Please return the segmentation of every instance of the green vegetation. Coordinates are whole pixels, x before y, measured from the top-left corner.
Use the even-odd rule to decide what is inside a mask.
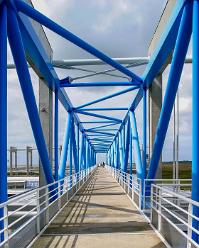
[[[191,161],[179,161],[179,178],[182,179],[191,179]],[[162,165],[163,169],[162,167],[162,175],[164,179],[172,179],[173,175],[173,171],[172,173],[173,167],[173,162],[163,162]]]

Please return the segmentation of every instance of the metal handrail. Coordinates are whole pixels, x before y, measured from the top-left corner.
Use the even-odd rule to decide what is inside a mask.
[[[174,191],[170,189],[164,185],[152,184],[151,189],[151,211],[157,212],[158,218],[157,228],[161,234],[162,218],[175,228],[182,236],[186,238],[187,242],[187,247],[191,247],[191,243],[195,247],[199,247],[199,246],[192,238],[192,234],[193,232],[199,235],[199,231],[192,225],[193,220],[199,221],[198,217],[194,215],[193,210],[194,207],[199,207],[199,203]],[[180,223],[175,223],[172,218],[175,218]],[[185,232],[180,225],[181,223],[187,232]],[[153,222],[153,216],[151,213],[151,222]],[[188,209],[186,209],[184,204],[187,204]],[[174,186],[182,186],[180,183]],[[180,205],[183,204],[183,206]]]
[[[146,199],[149,199],[149,206],[148,210],[150,214],[150,219],[145,215],[147,218],[153,225],[154,221],[157,221],[157,228],[155,227],[162,237],[165,233],[162,233],[162,223],[161,219],[164,218],[168,224],[175,228],[187,241],[187,247],[191,247],[191,243],[195,247],[199,247],[199,246],[192,238],[192,233],[195,232],[195,234],[199,235],[199,232],[192,224],[194,220],[199,222],[199,218],[193,214],[193,207],[199,207],[199,202],[197,202],[188,197],[184,196],[181,192],[181,188],[187,187],[191,187],[191,179],[156,179],[152,180],[148,179],[145,179],[143,185],[141,181],[141,180],[135,177],[133,180],[130,180],[131,175],[118,169],[114,168],[110,166],[105,166],[108,170],[125,191],[132,199],[132,200],[143,213],[145,214],[146,208],[145,210]],[[133,194],[137,194],[139,197],[139,204],[136,203]],[[156,211],[158,218],[153,219],[154,217],[151,211]],[[174,218],[179,222],[175,223],[172,218]],[[129,195],[129,189],[133,192]],[[185,228],[187,232],[184,232],[183,228]],[[142,185],[144,190],[142,192]],[[186,205],[189,209],[187,211]],[[148,192],[149,194],[145,194]]]
[[[58,214],[61,210],[68,202],[76,193],[94,172],[95,166],[94,167],[83,170],[75,174],[71,175],[47,185],[35,189],[24,193],[12,198],[5,202],[0,205],[4,212],[4,216],[0,218],[0,222],[4,222],[4,227],[0,231],[0,235],[4,234],[4,241],[0,243],[0,247],[6,244],[25,227],[29,225],[33,221],[36,219],[38,228],[38,234],[40,231],[40,222],[39,218],[41,214],[45,212],[49,221],[49,209],[52,204],[57,201],[59,207],[56,214]],[[60,199],[66,195],[67,196],[67,200],[63,207],[61,205]],[[19,204],[18,208],[11,212],[9,210],[9,206],[13,206],[13,204]],[[70,197],[70,199],[68,197],[68,192],[74,187],[76,188]],[[19,217],[11,222],[10,223],[9,218],[13,216]],[[27,206],[32,208],[30,210],[26,210]],[[14,228],[17,224],[20,227]],[[27,217],[31,217],[27,220],[26,219]],[[50,186],[54,186],[53,188]]]

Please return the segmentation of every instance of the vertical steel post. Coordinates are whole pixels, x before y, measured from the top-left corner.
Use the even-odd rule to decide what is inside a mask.
[[[89,158],[88,160],[89,156],[88,154],[89,152],[89,145],[87,140],[85,138],[85,161],[86,161],[85,165],[85,169],[88,169],[88,165],[89,161],[88,162]]]
[[[46,145],[39,116],[36,102],[29,72],[26,60],[25,53],[24,49],[17,19],[16,14],[13,9],[9,8],[8,11],[8,33],[9,41],[16,67],[18,76],[26,106],[31,125],[38,150],[39,154],[42,164],[46,180],[48,184],[53,183],[54,180],[50,162]]]
[[[1,3],[0,10],[0,172],[1,170],[0,177],[0,203],[6,202],[8,198],[7,193],[7,9],[5,5]],[[1,219],[4,215],[4,208],[0,209],[0,217]],[[0,230],[4,229],[4,221],[0,221]],[[3,232],[0,236],[0,240],[2,241],[4,240],[4,236]]]
[[[123,157],[124,152],[123,154],[123,149],[122,134],[120,130],[119,132],[119,146],[120,160],[120,169],[124,170],[123,169],[123,159],[124,155]]]
[[[84,135],[83,146],[83,156],[82,154],[83,158],[83,169],[86,169],[87,162],[86,159],[86,139]]]
[[[117,165],[116,169],[119,169],[120,167],[120,154],[119,150],[120,152],[119,145],[119,136],[117,136],[116,138],[116,142],[117,146],[116,147],[117,151],[116,149],[117,155]]]
[[[80,151],[79,162],[80,172],[83,168],[83,152],[84,146],[83,148],[84,144],[84,135],[85,134],[81,133],[82,137],[81,138]]]
[[[172,62],[167,85],[160,117],[157,128],[153,150],[153,152],[151,160],[148,174],[148,178],[151,179],[155,178],[156,173],[164,144],[165,138],[169,123],[176,94],[180,80],[181,75],[185,59],[187,52],[192,31],[191,22],[192,24],[192,1],[186,1],[183,11],[180,24],[175,47],[173,54]]]
[[[143,179],[143,171],[141,155],[140,147],[139,143],[139,139],[138,135],[136,119],[135,114],[132,110],[130,113],[131,128],[132,134],[132,136],[133,144],[135,152],[135,157],[136,169],[138,177],[138,178]]]
[[[80,137],[79,133],[80,135],[79,130],[79,124],[77,124],[77,153],[78,167],[79,165],[78,171],[80,171],[80,162],[79,164],[80,158],[79,160],[80,156]]]
[[[115,160],[114,167],[117,168],[118,161],[116,160],[118,160],[117,153],[117,141],[115,138],[114,143],[114,154]]]
[[[132,154],[133,156],[132,151],[132,131],[130,127],[130,142],[129,146],[130,152],[129,159],[130,169],[129,167],[130,171],[129,170],[130,178],[130,184],[132,187],[132,183],[133,169],[133,158]]]
[[[147,163],[146,159],[147,149],[147,95],[146,90],[147,89],[143,88],[143,150],[142,159],[143,173],[143,177],[145,180],[146,176],[146,169]]]
[[[194,0],[193,5],[193,50],[192,55],[193,53],[193,69],[192,96],[192,199],[198,202],[199,202],[199,147],[199,24],[199,0]],[[199,208],[194,206],[193,207],[193,214],[198,217],[199,217]],[[192,232],[192,238],[198,243],[199,243],[199,239],[198,234]],[[197,220],[193,220],[193,227],[198,230],[199,226],[199,224]]]
[[[56,87],[54,95],[54,102],[55,100],[54,105],[54,172],[55,170],[54,176],[56,181],[57,181],[59,177],[58,174],[59,165],[58,164],[59,153],[58,140],[58,109],[59,111],[58,106],[58,90]]]
[[[126,139],[126,127],[124,124],[122,131],[123,147],[125,151],[125,145],[126,141],[125,143]]]
[[[72,143],[73,153],[74,163],[75,173],[78,173],[79,171],[79,165],[78,156],[77,152],[78,153],[76,141],[75,128],[74,120],[73,122],[71,131]]]
[[[129,157],[129,152],[130,136],[130,120],[129,118],[127,125],[126,140],[125,152],[124,161],[124,166],[123,171],[126,172],[127,172],[128,163]]]
[[[73,143],[72,137],[72,133],[71,131],[70,138],[69,143],[70,141],[69,154],[70,154],[69,157],[69,173],[70,183],[70,187],[74,186],[73,185],[73,155],[72,157],[73,153],[72,155]],[[71,129],[73,124],[74,123],[71,123]]]
[[[72,113],[70,112],[68,112],[68,117],[67,124],[65,129],[65,133],[63,143],[62,151],[61,155],[60,164],[58,172],[59,176],[59,179],[63,179],[65,177],[65,173],[67,158],[68,152],[68,148],[70,135],[71,127]]]

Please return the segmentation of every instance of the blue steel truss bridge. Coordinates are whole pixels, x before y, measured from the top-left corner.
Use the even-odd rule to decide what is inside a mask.
[[[29,0],[0,0],[0,247],[78,247],[82,248],[115,247],[155,248],[162,247],[199,247],[199,0],[184,0],[168,1],[151,43],[150,56],[135,58],[112,58],[54,21],[34,8]],[[7,70],[16,70],[40,161],[39,176],[39,186],[10,198],[8,194],[7,111]],[[162,152],[183,70],[185,63],[192,63],[192,141],[192,179],[180,179],[176,169],[176,177],[172,179],[163,179],[157,176],[160,172]],[[83,50],[94,57],[93,59],[63,60],[53,60],[51,48],[43,28],[48,29],[58,36]],[[77,106],[73,105],[67,93],[69,88],[88,87],[114,87],[119,85],[123,89],[113,93],[91,101]],[[135,96],[128,107],[122,107],[119,103],[114,107],[99,107],[98,103],[121,96],[129,92]],[[58,144],[59,126],[59,103],[63,106],[66,117],[65,131],[61,149]],[[41,105],[38,109],[30,74],[30,66],[40,78],[40,95]],[[88,74],[75,78],[70,75],[64,78],[59,77],[55,68],[81,69]],[[165,93],[163,99],[160,91],[161,75],[169,63],[170,64]],[[141,131],[141,146],[136,115],[136,110],[140,105],[142,114]],[[97,75],[106,75],[112,81],[80,81]],[[112,69],[102,70],[90,70],[90,65],[108,65]],[[145,72],[141,76],[134,72],[134,67],[146,65]],[[32,150],[30,146],[27,150],[27,171],[29,168]],[[106,161],[97,165],[97,154],[104,154]],[[8,45],[15,64],[8,64]],[[125,114],[124,119],[112,115],[122,110]],[[192,44],[192,57],[188,59],[187,54],[189,44]],[[49,119],[50,100],[53,108],[53,119]],[[153,102],[159,102],[160,107],[156,110]],[[13,152],[16,154],[17,150],[12,147],[11,161]],[[10,166],[9,173],[14,169]],[[84,116],[83,122],[80,116]]]

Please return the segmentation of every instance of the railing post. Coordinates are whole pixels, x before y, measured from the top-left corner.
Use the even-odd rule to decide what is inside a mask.
[[[188,227],[187,234],[188,238],[192,239],[190,238],[192,238],[192,227],[191,229],[192,225],[192,218],[193,220],[192,215],[193,208],[191,203],[189,203],[188,210]],[[189,239],[187,239],[187,248],[191,248],[191,241],[190,243]]]
[[[130,176],[128,176],[127,179],[128,191],[128,196],[130,192]]]
[[[40,193],[38,188],[37,191],[36,195],[37,209],[37,220],[36,218],[37,226],[37,234],[41,233],[40,232]]]
[[[144,178],[143,183],[143,202],[142,200],[143,204],[143,210],[145,210],[145,205],[146,203],[145,202],[146,198],[145,200],[146,196],[146,184],[147,186],[146,181]]]
[[[60,211],[61,207],[61,182],[59,179],[58,184],[58,208]]]
[[[29,174],[29,170],[30,168],[29,163],[30,165],[29,156],[29,146],[27,146],[26,149],[26,158],[27,172],[27,177]]]
[[[46,187],[45,190],[45,202],[46,212],[45,210],[46,214],[46,224],[50,223],[49,222],[49,196],[48,187]]]
[[[66,185],[65,192],[66,192],[67,200],[67,202],[69,197],[68,196],[68,177],[64,179],[64,185]]]
[[[162,215],[161,217],[162,213],[162,189],[157,190],[159,191],[158,204],[158,229],[159,233],[161,231],[162,219]]]
[[[4,216],[4,230],[5,228],[4,233],[4,240],[8,240],[9,235],[8,228],[8,207],[6,204],[3,208]]]
[[[140,178],[139,183],[139,209],[142,209],[142,181]]]
[[[134,180],[132,180],[132,175],[130,175],[131,177],[131,182],[132,196],[131,197],[134,202]]]

